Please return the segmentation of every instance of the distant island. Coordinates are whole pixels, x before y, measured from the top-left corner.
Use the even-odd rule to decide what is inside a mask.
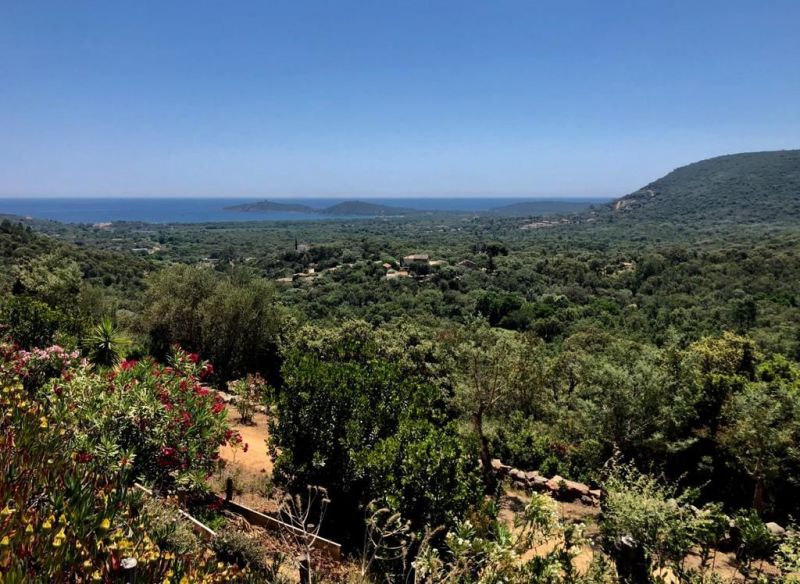
[[[322,208],[314,208],[304,204],[282,203],[267,200],[259,202],[236,205],[223,208],[228,211],[245,212],[281,212],[328,215],[333,216],[399,216],[413,214],[422,214],[424,211],[359,201],[346,201]]]

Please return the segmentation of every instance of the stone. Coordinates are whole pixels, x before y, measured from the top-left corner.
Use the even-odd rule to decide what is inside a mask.
[[[585,505],[590,506],[594,506],[596,502],[596,500],[589,496],[583,496],[580,498],[580,502]]]
[[[555,493],[559,491],[561,483],[564,479],[560,475],[556,475],[549,479],[546,483],[546,488],[552,492]]]
[[[528,488],[528,484],[521,481],[516,480],[512,482],[512,487],[518,490],[526,491]]]
[[[542,476],[538,474],[533,480],[529,480],[529,484],[532,489],[540,492],[548,489],[547,485],[548,481],[547,477]]]
[[[497,475],[502,476],[506,476],[512,468],[508,465],[503,464],[501,460],[497,459],[491,459],[491,468]]]
[[[530,471],[525,473],[526,479],[529,483],[535,482],[536,478],[540,476],[540,475],[538,471]]]
[[[774,522],[769,522],[764,525],[770,532],[774,537],[780,538],[785,537],[786,531],[783,527],[778,524]]]
[[[509,475],[512,479],[522,481],[526,481],[527,479],[524,472],[516,468],[512,468],[509,472]]]
[[[600,489],[590,489],[589,493],[591,497],[598,500],[602,497],[602,493]]]

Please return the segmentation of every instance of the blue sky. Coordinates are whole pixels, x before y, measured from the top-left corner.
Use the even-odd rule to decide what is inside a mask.
[[[0,4],[0,196],[62,195],[67,196],[603,196],[624,194],[684,163],[724,153],[800,147],[800,3],[796,0],[483,1],[245,2],[202,1],[70,1],[4,0]]]

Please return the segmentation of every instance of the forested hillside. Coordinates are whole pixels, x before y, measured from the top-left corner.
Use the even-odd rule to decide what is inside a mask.
[[[800,150],[735,154],[708,159],[682,167],[611,204],[616,214],[633,216],[638,221],[655,220],[659,221],[712,222],[735,224],[792,222],[800,219]]]

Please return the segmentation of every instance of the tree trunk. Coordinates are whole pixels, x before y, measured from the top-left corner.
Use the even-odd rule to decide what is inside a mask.
[[[756,477],[755,482],[753,500],[753,507],[760,516],[763,510],[764,504],[765,489],[764,485],[764,481],[763,477]]]
[[[488,441],[483,431],[483,406],[474,412],[472,421],[474,432],[477,434],[480,445],[480,459],[484,476],[487,486],[491,485],[493,481],[491,471],[491,459]]]

